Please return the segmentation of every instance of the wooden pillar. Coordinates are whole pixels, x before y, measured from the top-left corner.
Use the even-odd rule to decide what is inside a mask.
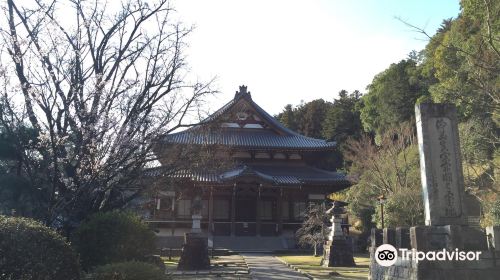
[[[276,234],[279,235],[283,234],[282,233],[283,225],[283,206],[282,202],[283,198],[283,188],[280,188],[280,190],[277,199],[277,230]]]
[[[261,228],[261,209],[260,211],[261,205],[261,185],[259,185],[258,188],[258,193],[256,203],[256,235],[259,236],[260,236]]]
[[[171,235],[174,236],[175,234],[176,223],[175,223],[177,215],[176,214],[176,204],[177,200],[176,193],[172,198],[172,203],[171,207],[172,215],[172,221],[174,221],[170,223],[171,231]]]
[[[235,234],[235,220],[236,212],[235,208],[236,198],[236,182],[233,187],[231,202],[231,225],[230,223],[231,236],[234,236]]]
[[[211,187],[210,189],[209,204],[208,202],[209,212],[208,214],[209,216],[208,232],[211,234],[214,234],[214,218],[213,211],[214,207],[213,202],[213,187]]]

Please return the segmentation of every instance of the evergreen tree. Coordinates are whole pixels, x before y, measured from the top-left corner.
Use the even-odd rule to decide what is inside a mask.
[[[417,65],[417,61],[410,59],[406,59],[394,64],[391,64],[389,68],[375,76],[371,84],[369,85],[367,94],[362,97],[363,105],[361,109],[361,119],[365,130],[375,132],[378,134],[387,129],[395,126],[402,122],[408,121],[414,118],[414,106],[418,99],[428,95],[428,84]]]
[[[355,91],[350,94],[345,90],[339,91],[339,98],[334,100],[333,104],[327,113],[324,121],[322,134],[325,139],[332,141],[336,141],[339,143],[343,143],[350,137],[358,138],[362,131],[362,127],[360,117],[359,106],[361,95],[359,91]]]

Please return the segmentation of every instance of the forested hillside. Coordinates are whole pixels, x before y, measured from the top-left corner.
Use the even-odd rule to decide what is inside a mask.
[[[442,25],[432,37],[425,29],[400,21],[428,39],[425,49],[411,52],[407,58],[389,65],[387,69],[376,75],[363,94],[358,91],[348,92],[343,90],[332,100],[316,100],[295,106],[289,105],[276,117],[290,128],[308,136],[338,141],[341,161],[331,167],[346,169],[354,185],[339,197],[350,202],[350,213],[357,217],[356,228],[367,231],[373,223],[380,223],[377,200],[380,195],[387,196],[385,226],[407,226],[423,223],[423,214],[419,168],[419,162],[414,119],[414,105],[421,102],[452,103],[457,106],[460,120],[459,126],[466,191],[477,198],[482,204],[482,225],[500,224],[500,190],[499,177],[500,153],[499,149],[500,97],[500,1],[462,0],[460,13],[456,18],[443,20]]]

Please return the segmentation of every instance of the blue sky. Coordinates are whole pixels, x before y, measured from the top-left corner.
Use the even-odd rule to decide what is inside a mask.
[[[357,89],[363,92],[376,74],[384,70],[391,64],[405,58],[410,51],[422,49],[427,42],[423,36],[413,31],[394,17],[399,17],[417,26],[422,27],[430,34],[434,34],[444,18],[457,17],[459,10],[459,2],[451,0],[362,0],[329,0],[318,1],[308,0],[174,0],[174,5],[182,21],[197,26],[189,40],[188,58],[193,74],[202,81],[217,76],[215,87],[222,92],[209,102],[212,112],[231,98],[239,85],[246,84],[251,92],[253,99],[271,114],[277,114],[288,103],[294,104],[319,98],[332,101],[341,89],[351,91]]]

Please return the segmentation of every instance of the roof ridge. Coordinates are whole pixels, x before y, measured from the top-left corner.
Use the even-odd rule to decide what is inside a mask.
[[[164,135],[164,139],[180,137],[185,138],[183,135],[193,133],[201,127],[199,126],[213,122],[221,116],[230,110],[243,99],[247,104],[253,108],[260,118],[280,134],[287,136],[296,137],[294,141],[298,142],[302,142],[301,148],[318,148],[335,147],[337,142],[305,136],[288,128],[268,113],[261,107],[257,103],[252,100],[250,93],[245,85],[241,85],[239,91],[237,91],[234,98],[206,118],[202,120],[199,124],[182,131],[177,132],[166,135]],[[191,140],[184,139],[180,142],[191,142]],[[226,129],[230,131],[231,127]],[[308,142],[310,144],[304,144]]]
[[[248,90],[247,92],[247,86],[243,85],[239,86],[239,91],[236,91],[234,99],[247,98],[251,100],[251,94]]]

